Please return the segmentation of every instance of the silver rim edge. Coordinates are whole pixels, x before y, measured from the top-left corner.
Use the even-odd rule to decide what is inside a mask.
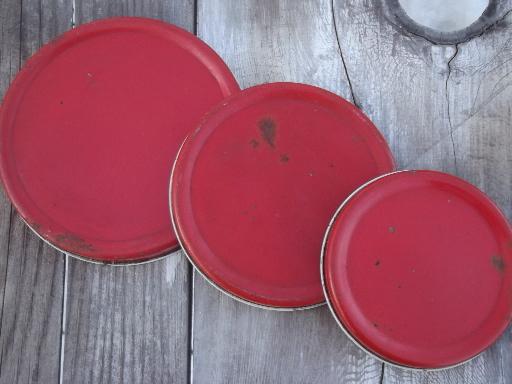
[[[359,187],[350,194],[340,205],[335,212],[328,225],[322,244],[320,259],[320,272],[322,288],[326,299],[326,303],[332,315],[335,319],[337,324],[351,341],[367,354],[383,363],[399,368],[412,371],[429,372],[441,371],[451,369],[465,364],[478,357],[483,351],[468,359],[456,364],[444,367],[436,368],[417,368],[396,363],[386,359],[378,355],[361,344],[345,327],[333,308],[327,289],[325,282],[324,267],[324,259],[326,246],[332,227],[338,216],[348,202],[357,194],[362,190],[373,183],[381,179],[395,174],[407,172],[414,172],[414,170],[399,170],[382,175],[370,180]]]

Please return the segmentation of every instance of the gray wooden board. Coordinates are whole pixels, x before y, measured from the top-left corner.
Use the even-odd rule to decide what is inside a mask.
[[[189,265],[181,252],[177,252],[163,259],[137,266],[120,266],[96,265],[69,258],[66,279],[67,294],[66,299],[66,320],[63,361],[63,383],[183,383],[188,381],[189,299]],[[132,1],[112,0],[84,0],[76,2],[74,21],[76,25],[96,19],[113,16],[140,16],[161,19],[175,24],[192,31],[194,16],[193,2],[186,0],[175,1],[155,0]]]
[[[334,6],[341,48],[346,58],[346,66],[356,99],[388,139],[401,168],[430,168],[444,170],[458,175],[477,185],[498,203],[508,217],[512,219],[512,122],[512,14],[481,36],[456,46],[437,46],[418,36],[413,36],[389,23],[383,12],[380,1],[340,0],[334,2]],[[512,331],[510,327],[497,344],[464,366],[440,372],[420,373],[386,367],[383,374],[384,382],[438,382],[499,383],[512,382]],[[507,8],[512,8],[510,1]]]
[[[382,364],[368,356],[351,343],[341,332],[325,306],[310,310],[284,313],[255,308],[235,301],[219,292],[196,273],[194,278],[193,367],[193,383],[301,383],[380,382]],[[311,1],[205,0],[198,3],[198,35],[214,48],[228,64],[243,88],[260,83],[275,81],[292,81],[314,84],[350,98],[350,91],[339,52],[332,19],[330,1]]]
[[[181,253],[176,253],[163,260],[136,266],[124,267],[113,267],[89,264],[70,259],[68,273],[68,293],[63,375],[63,383],[182,383],[187,381],[188,343],[188,303],[187,264]]]
[[[63,255],[43,243],[26,227],[7,201],[4,192],[0,198],[0,271],[0,291],[2,295],[0,334],[0,383],[38,382],[49,383],[58,382],[59,370],[64,267]],[[6,0],[0,2],[0,93],[3,94],[22,63],[44,43],[69,27],[71,18],[71,4],[55,0],[32,1]]]

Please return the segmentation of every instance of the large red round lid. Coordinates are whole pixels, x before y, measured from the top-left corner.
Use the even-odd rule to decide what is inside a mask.
[[[339,201],[365,181],[394,169],[393,159],[386,143],[372,123],[354,106],[332,93],[307,85],[288,83],[276,83],[249,88],[231,97],[215,109],[185,141],[176,162],[171,183],[171,202],[173,218],[181,244],[197,268],[214,284],[231,295],[249,302],[270,307],[292,308],[312,306],[324,301],[318,268],[322,237],[328,222]]]
[[[327,299],[340,324],[354,340],[367,350],[385,360],[399,365],[418,368],[440,368],[455,365],[474,357],[494,342],[505,329],[512,315],[512,230],[503,215],[490,199],[475,187],[454,176],[434,171],[404,171],[378,178],[354,193],[338,210],[327,233],[324,247],[322,268]]]
[[[7,193],[23,219],[43,238],[58,248],[71,254],[102,261],[123,262],[148,259],[165,254],[178,246],[168,215],[167,197],[169,173],[179,146],[187,133],[195,127],[203,114],[225,97],[239,89],[235,80],[223,61],[205,44],[191,34],[177,27],[155,20],[136,18],[117,18],[98,21],[78,27],[45,46],[28,61],[7,92],[0,114],[0,172]]]

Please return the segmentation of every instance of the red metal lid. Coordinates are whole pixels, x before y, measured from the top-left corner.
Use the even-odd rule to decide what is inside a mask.
[[[168,182],[170,170],[179,146],[187,133],[193,129],[204,113],[225,97],[239,89],[229,69],[209,47],[191,34],[177,27],[156,20],[137,18],[114,18],[95,22],[78,27],[45,46],[28,61],[7,92],[0,114],[0,171],[7,193],[23,219],[43,238],[56,247],[72,254],[96,260],[114,262],[141,261],[162,255],[178,247],[168,215]]]
[[[392,156],[382,136],[367,118],[351,104],[333,94],[315,87],[290,83],[274,83],[249,88],[226,100],[205,119],[197,130],[186,139],[176,161],[171,184],[171,202],[173,219],[182,245],[193,263],[213,284],[237,298],[264,306],[286,308],[313,306],[324,301],[318,268],[322,237],[327,224],[339,201],[364,182],[394,168]]]
[[[512,234],[510,225],[493,202],[474,186],[454,176],[432,171],[403,171],[379,178],[356,191],[338,210],[327,233],[323,253],[323,273],[326,295],[332,310],[343,328],[361,346],[385,360],[399,365],[420,368],[440,368],[455,365],[474,357],[494,342],[505,329],[512,315]]]

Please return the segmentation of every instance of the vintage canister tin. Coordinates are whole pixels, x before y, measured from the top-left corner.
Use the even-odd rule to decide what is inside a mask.
[[[454,176],[434,171],[403,171],[379,177],[356,190],[337,210],[326,233],[322,250],[321,271],[323,285],[328,304],[341,327],[352,340],[366,351],[386,362],[403,367],[422,369],[440,369],[458,365],[476,356],[492,344],[506,328],[512,316],[512,229],[504,216],[493,202],[474,186]]]
[[[226,293],[242,301],[267,308],[280,309],[308,308],[324,302],[318,267],[320,249],[323,233],[340,196],[347,196],[358,186],[375,176],[394,170],[394,161],[385,140],[371,122],[353,105],[329,92],[309,85],[289,83],[274,83],[249,88],[227,99],[214,109],[185,141],[176,160],[171,181],[171,214],[181,245],[196,268],[212,283]]]
[[[177,27],[160,21],[140,18],[115,18],[97,21],[71,30],[45,46],[29,60],[13,82],[6,95],[0,113],[0,173],[6,192],[21,216],[38,235],[57,248],[69,254],[95,261],[121,263],[150,260],[176,249],[178,242],[172,230],[167,207],[169,174],[180,144],[207,111],[225,97],[240,89],[228,68],[212,49],[191,34]]]

